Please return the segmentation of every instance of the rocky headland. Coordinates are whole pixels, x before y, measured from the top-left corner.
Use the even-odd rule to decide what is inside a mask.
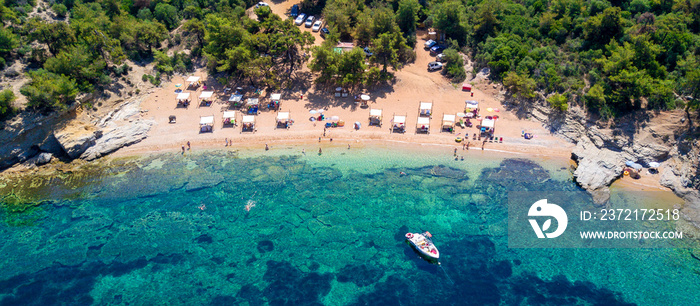
[[[115,105],[111,111],[102,114],[98,112],[88,113],[80,107],[76,107],[63,114],[54,113],[47,116],[35,113],[25,112],[6,123],[4,127],[0,132],[0,142],[6,144],[0,148],[0,169],[7,168],[19,163],[29,166],[46,164],[54,158],[58,158],[66,160],[79,159],[92,160],[113,152],[122,147],[136,143],[144,139],[154,122],[142,118],[140,105],[143,97],[139,97],[126,101],[115,101]]]
[[[699,171],[700,147],[698,140],[698,128],[694,125],[698,120],[698,116],[693,114],[689,115],[680,110],[665,112],[644,112],[634,113],[608,123],[592,120],[580,107],[574,107],[565,113],[552,109],[543,98],[539,97],[537,101],[508,104],[509,108],[523,117],[531,117],[541,122],[554,133],[576,144],[571,157],[577,164],[573,177],[579,185],[591,193],[596,203],[605,206],[610,196],[610,183],[623,176],[626,161],[632,161],[648,167],[650,162],[659,162],[660,184],[671,189],[686,202],[682,210],[685,219],[700,229],[700,175]]]

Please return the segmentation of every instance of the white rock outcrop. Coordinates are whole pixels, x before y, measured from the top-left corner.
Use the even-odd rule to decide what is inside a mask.
[[[80,158],[88,160],[92,160],[113,152],[121,148],[138,142],[147,137],[148,132],[154,123],[154,120],[145,120],[140,117],[140,108],[141,100],[137,99],[123,104],[119,109],[111,112],[101,119],[98,125],[101,133],[100,137],[96,139],[92,145],[81,153]]]

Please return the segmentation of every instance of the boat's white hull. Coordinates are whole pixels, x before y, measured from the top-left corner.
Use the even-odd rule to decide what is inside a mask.
[[[428,259],[435,260],[439,260],[439,252],[435,246],[426,237],[419,233],[408,233],[406,236],[407,241],[423,256]]]

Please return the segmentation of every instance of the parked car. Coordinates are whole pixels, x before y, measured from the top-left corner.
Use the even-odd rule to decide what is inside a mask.
[[[296,17],[295,22],[294,20],[295,25],[299,25],[303,24],[305,19],[306,19],[306,15],[302,13]]]
[[[437,44],[437,42],[433,40],[429,40],[424,43],[424,45],[426,50],[427,50],[433,47]]]
[[[366,56],[369,57],[373,55],[373,53],[371,52],[369,47],[365,47],[363,50]]]
[[[442,52],[445,48],[442,46],[433,46],[430,50],[430,54],[433,56],[435,56],[442,53]]]
[[[443,53],[441,53],[436,56],[436,60],[440,62],[446,62],[445,54]]]
[[[330,32],[328,28],[322,28],[320,31],[320,36],[325,39],[326,36],[330,34]]]
[[[255,8],[257,8],[265,6],[270,6],[267,3],[263,2],[258,2],[255,6]]]
[[[311,16],[307,17],[305,24],[305,28],[306,27],[308,28],[312,26],[315,19],[315,17],[314,16]]]
[[[433,61],[428,64],[428,69],[429,71],[433,71],[442,69],[443,65],[441,62]]]
[[[321,20],[317,20],[313,25],[312,27],[312,31],[314,32],[318,32],[320,29],[322,25],[322,21]]]
[[[290,16],[293,18],[297,17],[299,14],[299,6],[296,4],[292,6]]]

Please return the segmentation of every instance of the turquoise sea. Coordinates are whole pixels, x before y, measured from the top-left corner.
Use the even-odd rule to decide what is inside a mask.
[[[337,147],[325,147],[321,156],[317,148],[276,146],[269,151],[247,149],[198,151],[104,160],[76,172],[64,171],[0,183],[2,197],[0,235],[0,305],[17,305],[443,305],[587,305],[697,305],[700,301],[700,260],[690,255],[697,250],[685,248],[645,249],[516,249],[508,247],[507,192],[547,190],[581,192],[572,180],[567,162],[479,151],[458,151],[466,159],[455,161],[450,147],[412,147],[404,144],[348,147],[339,143]],[[404,241],[404,233],[429,230],[441,253],[440,266],[423,261]]]

